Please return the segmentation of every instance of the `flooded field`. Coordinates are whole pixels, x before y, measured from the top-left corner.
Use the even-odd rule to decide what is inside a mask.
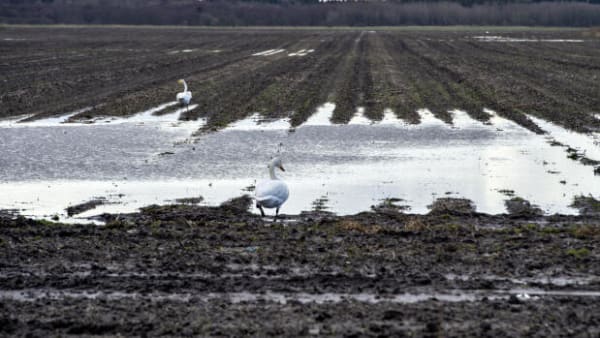
[[[379,29],[230,29],[131,27],[6,27],[0,27],[0,124],[0,335],[23,335],[318,336],[597,336],[600,332],[600,123],[599,112],[600,40],[584,30],[528,29]],[[262,218],[252,198],[257,182],[268,177],[267,162],[280,156],[286,171],[279,174],[291,191],[276,222],[271,209]],[[194,95],[190,105],[182,108],[174,99],[183,77]]]
[[[17,210],[24,215],[50,218],[56,216],[67,218],[65,208],[101,197],[106,203],[76,217],[86,217],[102,213],[132,212],[145,205],[173,203],[182,198],[202,197],[205,205],[216,205],[245,193],[251,194],[255,181],[266,178],[266,163],[274,156],[282,156],[289,170],[282,175],[293,193],[282,212],[294,215],[313,208],[315,200],[324,199],[324,209],[343,215],[365,211],[387,199],[398,199],[414,213],[426,213],[430,204],[438,197],[464,197],[472,200],[480,212],[495,214],[505,213],[505,200],[518,195],[540,206],[545,213],[577,214],[577,210],[570,207],[575,196],[600,195],[600,184],[588,184],[597,180],[593,168],[568,157],[565,147],[571,147],[590,158],[600,158],[600,149],[594,134],[578,134],[532,117],[549,134],[539,135],[494,114],[487,124],[474,120],[462,111],[452,111],[453,125],[438,119],[426,109],[419,110],[420,124],[406,124],[389,110],[382,121],[372,122],[359,110],[347,125],[335,125],[330,122],[335,104],[324,104],[304,124],[292,129],[288,120],[267,120],[256,114],[216,132],[193,136],[193,132],[201,128],[205,121],[178,121],[179,111],[159,116],[152,115],[153,109],[128,118],[115,118],[90,124],[64,123],[69,116],[19,123],[4,121],[0,126],[0,142],[3,146],[0,208]]]

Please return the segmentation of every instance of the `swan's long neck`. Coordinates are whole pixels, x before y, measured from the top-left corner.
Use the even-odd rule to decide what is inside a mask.
[[[186,80],[181,81],[183,82],[184,88],[184,92],[187,92],[188,91],[188,87],[186,82],[184,81]]]
[[[275,173],[275,169],[274,166],[271,165],[267,168],[269,168],[270,179],[273,180],[278,180],[278,178]]]

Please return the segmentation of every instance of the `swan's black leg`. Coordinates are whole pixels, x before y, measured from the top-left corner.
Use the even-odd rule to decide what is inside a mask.
[[[279,211],[279,207],[278,209],[277,207],[275,217],[274,216],[274,221],[276,221],[278,216]]]
[[[261,213],[262,217],[265,217],[265,214],[263,209],[261,205],[260,204],[256,204],[256,205],[259,209]]]

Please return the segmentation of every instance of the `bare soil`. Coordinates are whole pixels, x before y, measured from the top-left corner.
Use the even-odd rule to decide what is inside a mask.
[[[430,215],[405,214],[394,208],[380,208],[375,212],[339,217],[323,212],[306,212],[300,215],[284,215],[281,221],[273,222],[245,212],[251,200],[242,197],[218,207],[180,205],[147,207],[132,215],[104,215],[105,226],[59,224],[4,215],[0,221],[0,333],[6,335],[146,335],[228,335],[289,336],[304,335],[385,336],[392,335],[423,336],[594,336],[600,333],[599,298],[580,296],[568,292],[600,291],[600,253],[600,222],[597,216],[537,216],[526,213],[494,216],[476,213],[469,201],[445,199],[434,203]],[[333,302],[300,301],[303,295],[324,296],[333,294],[372,295],[378,302],[348,298]],[[515,287],[558,292],[553,295],[517,297]],[[475,300],[448,301],[438,295],[449,294],[485,294]],[[385,301],[401,294],[432,296],[412,303]],[[286,297],[287,301],[272,299],[268,295]],[[553,278],[563,282],[547,282]]]
[[[176,79],[187,79],[199,107],[183,115],[183,119],[208,118],[207,130],[221,128],[254,112],[260,112],[269,117],[291,117],[293,125],[300,125],[327,99],[336,103],[333,121],[347,123],[360,106],[365,107],[365,115],[374,120],[381,119],[385,108],[392,108],[401,119],[418,124],[417,108],[429,108],[438,118],[452,124],[451,109],[464,109],[475,119],[486,121],[489,117],[482,108],[490,108],[535,132],[543,131],[524,115],[533,114],[579,132],[600,130],[600,121],[592,115],[599,112],[600,39],[584,30],[518,30],[494,31],[491,35],[538,40],[527,42],[491,42],[474,39],[487,33],[474,27],[471,31],[379,29],[375,31],[351,29],[225,29],[150,27],[5,27],[0,32],[0,70],[5,78],[0,83],[0,117],[33,114],[33,119],[66,113],[87,107],[96,107],[77,116],[72,120],[101,116],[128,116],[172,100],[179,89]],[[286,49],[282,53],[266,56],[251,55],[268,49]],[[313,53],[302,56],[287,56],[301,49],[315,49]],[[583,39],[583,42],[551,42],[547,39]]]
[[[179,201],[180,205],[146,207],[135,214],[102,216],[105,226],[63,224],[22,218],[13,211],[0,211],[0,335],[221,335],[294,336],[299,335],[390,336],[597,336],[600,332],[600,304],[593,292],[600,292],[600,223],[597,200],[583,197],[575,201],[583,216],[541,216],[537,207],[515,196],[509,203],[510,215],[478,214],[469,200],[441,199],[433,203],[429,215],[405,214],[400,201],[391,200],[366,213],[341,217],[320,210],[285,216],[277,223],[248,213],[249,198],[235,199],[219,207],[195,206],[200,198]],[[175,99],[178,78],[186,78],[199,107],[182,115],[182,119],[208,118],[207,131],[216,130],[257,111],[269,117],[291,117],[293,126],[303,123],[325,100],[336,102],[333,121],[346,124],[360,106],[371,120],[381,119],[384,108],[392,108],[400,119],[419,124],[418,108],[428,108],[445,123],[453,123],[449,109],[464,109],[477,121],[490,119],[482,108],[490,108],[533,131],[542,132],[525,114],[533,114],[579,132],[600,131],[600,121],[594,117],[600,102],[600,39],[575,30],[561,31],[537,30],[493,32],[501,36],[536,39],[585,39],[582,43],[534,42],[487,42],[474,39],[481,31],[404,30],[232,29],[125,27],[4,27],[0,32],[0,117],[30,115],[32,120],[92,107],[71,120],[103,116],[128,116]],[[306,296],[351,295],[336,302],[300,301]],[[415,302],[390,302],[397,295],[428,296]],[[441,296],[448,294],[477,297],[452,302]],[[286,49],[268,57],[251,55],[268,49]],[[539,295],[517,297],[518,289],[538,290]],[[305,56],[287,56],[301,49],[315,49]],[[90,202],[72,209],[74,213],[95,206]],[[371,301],[359,300],[360,296],[374,296]]]

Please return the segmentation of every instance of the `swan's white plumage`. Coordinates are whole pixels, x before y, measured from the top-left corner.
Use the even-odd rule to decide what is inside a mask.
[[[187,91],[187,92],[178,93],[176,97],[178,102],[183,105],[189,105],[189,104],[191,101],[192,96],[191,92]]]
[[[289,195],[289,191],[287,185],[282,180],[276,179],[278,180],[267,180],[259,182],[256,187],[256,197],[257,203],[266,208],[277,208],[281,206],[287,199]]]
[[[190,104],[192,97],[192,93],[188,89],[187,84],[184,79],[180,80],[179,79],[179,83],[184,85],[184,89],[183,92],[177,93],[176,98],[178,102],[182,105],[188,106]]]
[[[263,213],[262,208],[277,208],[276,215],[277,215],[280,207],[285,203],[289,195],[289,190],[285,182],[284,182],[277,177],[275,173],[275,168],[278,168],[284,171],[280,158],[275,158],[269,163],[268,167],[270,176],[269,180],[260,181],[256,186],[255,191],[255,195],[257,207],[261,209],[261,213]]]

